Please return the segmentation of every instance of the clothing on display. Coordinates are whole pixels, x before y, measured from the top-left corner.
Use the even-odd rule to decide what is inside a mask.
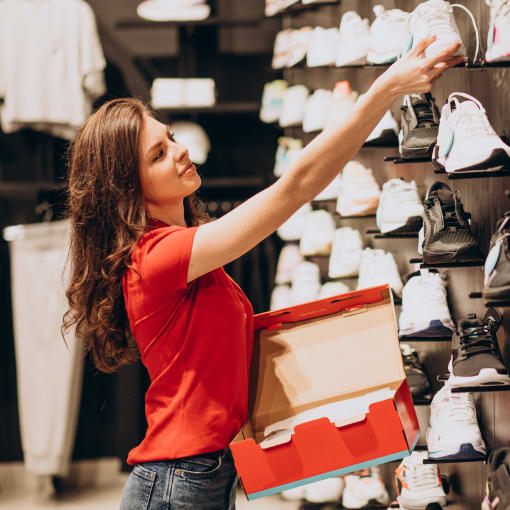
[[[97,31],[96,22],[93,10],[84,0],[48,0],[35,2],[31,0],[1,0],[0,5],[0,91],[0,97],[5,100],[0,105],[0,122],[3,133],[11,133],[26,128],[42,131],[64,139],[71,139],[92,111],[92,102],[105,93],[105,88],[103,71],[106,65]]]
[[[40,475],[67,476],[70,470],[81,398],[84,360],[81,347],[72,332],[67,332],[65,344],[61,332],[62,317],[67,310],[67,301],[65,295],[66,259],[69,248],[69,234],[70,224],[65,221],[6,227],[4,237],[9,243],[11,270],[12,300],[19,416],[22,448],[25,467],[28,471]]]

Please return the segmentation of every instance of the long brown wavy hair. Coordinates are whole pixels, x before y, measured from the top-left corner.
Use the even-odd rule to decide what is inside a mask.
[[[139,359],[139,353],[131,333],[125,307],[122,284],[123,275],[129,264],[131,255],[140,238],[150,229],[150,219],[144,205],[138,165],[139,143],[144,115],[155,116],[148,106],[135,98],[121,98],[107,102],[88,118],[71,143],[68,152],[69,173],[68,192],[68,208],[71,222],[70,277],[66,292],[69,308],[63,319],[63,333],[75,325],[77,337],[83,340],[85,351],[91,353],[94,364],[99,370],[110,373],[122,365],[131,363]],[[198,225],[207,219],[194,194],[184,199],[185,217],[188,226]]]

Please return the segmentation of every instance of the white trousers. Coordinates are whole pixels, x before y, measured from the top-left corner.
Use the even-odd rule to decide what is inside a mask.
[[[69,471],[76,430],[82,388],[83,356],[71,330],[66,336],[67,348],[61,334],[62,316],[68,308],[64,292],[65,277],[64,273],[69,243],[69,224],[66,220],[56,222],[16,226],[4,228],[4,237],[10,244],[12,298],[20,430],[25,466],[29,471],[42,475],[65,476]]]

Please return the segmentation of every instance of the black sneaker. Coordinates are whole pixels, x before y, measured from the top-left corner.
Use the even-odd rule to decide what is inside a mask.
[[[412,396],[414,400],[427,399],[431,393],[430,381],[424,365],[419,360],[418,354],[414,348],[407,344],[401,342],[400,346],[406,377],[410,390]]]
[[[400,154],[403,159],[414,159],[431,158],[433,150],[437,140],[440,116],[439,111],[431,94],[421,94],[405,95],[402,107],[401,105],[402,114],[400,138]]]
[[[482,510],[510,510],[510,447],[502,447],[491,452],[488,459],[488,469],[487,488],[486,495],[482,504]]]
[[[475,314],[471,314],[466,318],[459,321],[457,330],[452,339],[452,355],[449,365],[450,376],[448,380],[449,387],[461,387],[490,386],[510,384],[510,378],[502,360],[496,336],[496,332],[502,320],[502,314],[495,308],[488,308],[483,321],[477,318]]]
[[[424,262],[428,264],[475,262],[481,262],[483,257],[479,247],[471,232],[469,220],[471,215],[465,212],[462,205],[460,193],[451,189],[447,184],[437,181],[429,189],[423,203],[424,207],[424,238],[422,248]]]
[[[487,304],[493,302],[510,300],[510,210],[503,217],[498,220],[495,233],[492,236],[490,243],[490,249],[485,264],[485,285],[483,289],[483,297],[487,300]]]

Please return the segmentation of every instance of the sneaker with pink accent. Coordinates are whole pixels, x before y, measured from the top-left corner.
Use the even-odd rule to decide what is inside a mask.
[[[486,58],[486,62],[510,61],[510,0],[486,0],[486,4],[491,7],[490,22],[490,26],[488,36]]]

